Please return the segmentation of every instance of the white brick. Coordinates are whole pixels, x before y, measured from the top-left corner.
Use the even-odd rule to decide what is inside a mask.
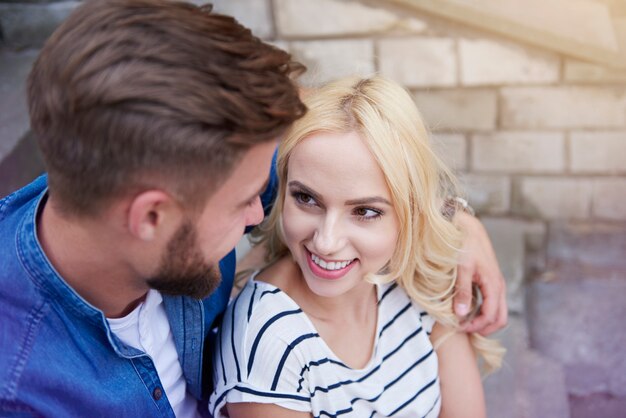
[[[472,168],[476,171],[492,171],[512,173],[517,172],[526,172],[530,173],[563,171],[565,167],[564,156],[564,135],[560,133],[530,132],[499,132],[497,133],[472,136]]]
[[[589,217],[590,213],[592,190],[592,184],[590,180],[584,179],[537,177],[521,179],[518,189],[518,193],[514,194],[512,209],[514,213],[531,217],[540,217],[546,219],[585,219]]]
[[[474,85],[532,83],[547,83],[556,82],[559,77],[559,68],[560,64],[558,56],[546,52],[527,49],[518,44],[501,41],[496,42],[483,39],[460,39],[459,44],[459,51],[461,74],[461,83],[465,85]]]
[[[411,16],[409,16],[400,20],[397,25],[395,29],[399,32],[414,33],[412,34],[424,33],[428,28],[428,24],[424,21]]]
[[[545,227],[537,222],[527,222],[514,219],[498,218],[486,218],[481,219],[490,237],[502,272],[507,284],[507,298],[510,311],[518,313],[524,312],[525,292],[524,286],[526,274],[526,244],[529,238],[542,241],[545,234]]]
[[[434,130],[492,130],[496,127],[497,104],[497,97],[495,92],[491,90],[444,90],[435,92],[419,91],[414,94],[416,102],[430,128]]]
[[[465,170],[467,167],[467,157],[466,159],[467,142],[465,136],[461,134],[438,134],[432,136],[432,145],[438,155],[448,167],[454,170]]]
[[[626,172],[626,131],[610,132],[612,131],[605,131],[601,132],[575,132],[570,135],[571,169],[577,172],[595,172],[599,173],[622,172]]]
[[[514,312],[523,312],[524,308],[524,297],[523,286],[525,275],[525,236],[523,226],[520,222],[514,220],[502,219],[488,219],[483,221],[485,227],[493,243],[497,259],[503,275],[506,279],[507,287],[507,301],[513,305],[508,307]]]
[[[281,40],[273,40],[271,41],[265,41],[265,42],[274,46],[282,50],[289,52],[289,44],[287,41]]]
[[[269,38],[273,36],[273,27],[268,0],[214,0],[210,2],[214,5],[214,11],[235,17],[240,23],[252,30],[253,34],[261,38]],[[193,3],[200,5],[207,3],[203,0],[194,0]]]
[[[387,76],[409,87],[451,86],[457,85],[457,62],[454,43],[453,39],[439,38],[413,38],[383,39],[378,42],[378,50],[380,73]]]
[[[319,85],[340,77],[353,74],[370,75],[375,72],[373,57],[373,43],[368,40],[326,40],[324,41],[312,41],[294,42],[290,43],[290,49],[295,59],[305,64],[308,70],[301,79],[302,83],[306,85]]]
[[[552,46],[558,45],[562,48],[567,45],[576,44],[587,52],[590,48],[611,51],[618,47],[610,13],[603,0],[598,1],[580,0],[501,0],[497,1],[489,0],[466,1],[455,0],[442,2],[440,7],[445,10],[444,5],[465,9],[467,16],[457,16],[462,20],[476,23],[481,18],[483,27],[494,29],[498,32],[505,33],[518,38],[522,37],[536,42],[541,41]],[[434,4],[436,2],[424,2]]]
[[[275,9],[277,29],[281,35],[289,37],[303,37],[334,36],[354,34],[368,34],[387,30],[395,25],[400,20],[396,15],[384,9],[369,7],[354,1],[320,0],[275,0]]]
[[[622,88],[580,87],[510,87],[501,89],[502,97],[502,125],[507,128],[598,128],[621,127],[626,126],[626,89]]]
[[[565,61],[564,72],[564,77],[566,81],[571,82],[611,83],[622,83],[626,82],[626,71],[614,69],[586,62],[569,59]]]
[[[477,213],[502,214],[508,212],[510,206],[511,186],[511,182],[509,178],[504,176],[493,176],[469,174],[465,174],[460,177],[461,183],[467,194],[470,205],[475,209]]]
[[[593,183],[593,216],[598,218],[625,221],[626,219],[626,177],[618,177],[620,178],[598,179]]]

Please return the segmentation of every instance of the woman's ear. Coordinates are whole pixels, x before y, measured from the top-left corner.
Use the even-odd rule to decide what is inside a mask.
[[[127,223],[129,231],[134,237],[143,241],[152,241],[160,236],[165,232],[176,228],[182,216],[182,209],[178,203],[167,193],[161,190],[154,189],[142,192],[134,197],[129,206],[127,216]]]

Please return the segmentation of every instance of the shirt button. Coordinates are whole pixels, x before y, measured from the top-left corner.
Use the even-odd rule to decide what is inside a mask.
[[[153,399],[157,401],[161,399],[163,393],[161,388],[158,387],[154,389],[153,394]]]

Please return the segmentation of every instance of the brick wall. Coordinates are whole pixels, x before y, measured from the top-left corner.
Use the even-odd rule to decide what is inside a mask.
[[[316,85],[346,74],[379,72],[398,81],[411,90],[445,158],[467,182],[469,197],[482,214],[538,220],[570,219],[626,221],[626,71],[605,68],[429,16],[379,3],[335,0],[220,0],[215,2],[217,10],[233,13],[252,27],[263,28],[263,37],[288,50],[310,68],[302,81],[309,85]]]
[[[445,20],[395,7],[386,2],[331,0],[214,0],[216,10],[235,16],[261,37],[289,51],[310,68],[301,81],[311,87],[351,73],[369,74],[379,72],[398,81],[410,89],[434,136],[434,141],[444,157],[467,183],[469,198],[481,214],[543,220],[568,219],[626,221],[626,83],[626,71],[606,68],[510,40]],[[14,50],[39,46],[50,32],[79,2],[75,1],[0,1],[0,23],[4,45]]]

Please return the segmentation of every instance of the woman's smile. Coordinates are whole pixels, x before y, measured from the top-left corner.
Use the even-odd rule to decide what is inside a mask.
[[[341,278],[349,272],[355,265],[358,261],[358,259],[344,260],[338,260],[328,261],[316,255],[305,249],[307,256],[308,265],[313,274],[323,279],[327,279],[332,280]]]

